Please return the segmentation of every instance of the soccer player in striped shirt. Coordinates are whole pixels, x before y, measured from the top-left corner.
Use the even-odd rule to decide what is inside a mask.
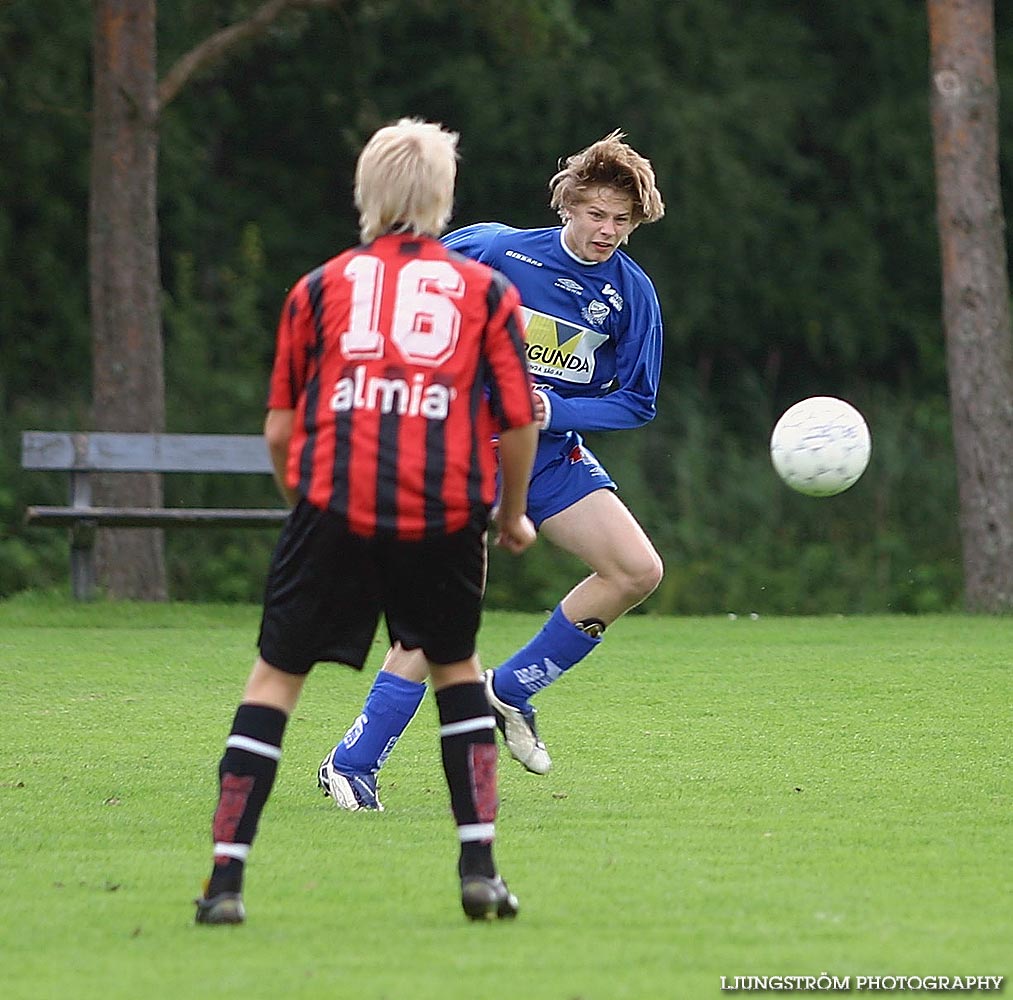
[[[527,490],[537,439],[518,292],[501,273],[447,249],[439,240],[452,211],[458,136],[433,124],[405,118],[371,137],[357,163],[355,189],[362,242],[300,278],[287,297],[279,325],[264,431],[281,490],[293,506],[269,566],[258,653],[219,765],[220,795],[212,826],[213,866],[196,911],[197,924],[237,924],[245,919],[242,892],[245,864],[280,761],[283,734],[309,671],[318,661],[335,661],[362,669],[382,612],[392,642],[422,659],[436,692],[443,764],[460,841],[458,866],[463,910],[472,920],[513,917],[519,906],[496,869],[493,848],[497,807],[495,726],[475,650],[485,580],[486,534],[496,493],[497,460],[492,437],[499,435],[498,543],[517,554],[532,544],[536,532],[526,513]]]
[[[662,355],[662,319],[654,285],[623,248],[638,225],[660,220],[665,210],[651,164],[624,141],[618,130],[564,160],[550,182],[551,202],[563,225],[521,230],[498,223],[477,223],[446,235],[444,244],[498,269],[519,289],[524,306],[527,357],[534,380],[535,411],[541,432],[529,493],[528,513],[541,534],[559,548],[580,558],[592,572],[564,596],[537,634],[522,648],[483,678],[508,749],[531,773],[546,774],[552,763],[537,730],[531,698],[565,675],[599,645],[605,628],[652,593],[662,578],[662,560],[635,518],[615,494],[616,485],[583,441],[583,433],[637,428],[654,418]],[[418,655],[394,646],[377,677],[359,717],[322,763],[317,780],[339,807],[353,810],[381,808],[375,777],[424,697],[426,673]]]

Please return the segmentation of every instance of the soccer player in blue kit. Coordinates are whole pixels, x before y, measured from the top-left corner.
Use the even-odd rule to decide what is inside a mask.
[[[592,571],[562,599],[538,633],[509,659],[483,676],[486,692],[508,749],[531,773],[546,774],[552,761],[537,732],[531,699],[595,650],[608,626],[651,594],[662,580],[663,563],[643,529],[617,496],[615,483],[583,442],[582,433],[629,429],[644,425],[654,417],[662,354],[662,318],[654,286],[643,270],[621,249],[637,226],[661,219],[665,209],[650,162],[626,143],[619,129],[564,160],[549,184],[551,206],[560,214],[562,226],[521,230],[498,223],[477,223],[444,236],[446,246],[504,272],[520,292],[526,323],[527,350],[536,420],[540,426],[539,445],[529,488],[528,515],[543,536],[555,546],[582,559]],[[425,666],[418,654],[393,645],[358,717],[318,769],[319,786],[343,809],[382,809],[376,786],[377,773],[418,708],[425,693]]]

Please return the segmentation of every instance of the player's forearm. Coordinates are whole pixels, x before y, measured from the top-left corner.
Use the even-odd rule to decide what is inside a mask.
[[[501,494],[499,508],[502,517],[519,517],[526,511],[528,487],[537,446],[538,432],[535,423],[504,430],[499,435],[499,451],[501,478]]]
[[[264,434],[273,468],[275,481],[281,494],[289,506],[294,506],[297,500],[297,494],[286,485],[286,474],[288,454],[294,423],[294,410],[268,410],[265,421]]]
[[[568,431],[589,432],[633,429],[649,423],[656,414],[654,397],[620,391],[605,397],[575,397],[565,398],[549,389],[546,394],[549,398],[551,413],[548,429],[555,431]]]

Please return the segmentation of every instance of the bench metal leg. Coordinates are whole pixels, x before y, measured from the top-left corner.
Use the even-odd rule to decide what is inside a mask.
[[[93,599],[96,579],[94,548],[97,522],[83,519],[74,524],[70,531],[71,551],[71,580],[73,597],[81,602]],[[73,507],[90,506],[92,502],[92,484],[88,472],[74,470],[70,477],[70,500]],[[85,461],[87,445],[82,435],[75,438],[75,452],[78,462]]]
[[[75,599],[81,601],[90,601],[94,597],[96,578],[94,546],[97,524],[92,521],[83,521],[75,525],[71,530],[71,576],[72,592]]]

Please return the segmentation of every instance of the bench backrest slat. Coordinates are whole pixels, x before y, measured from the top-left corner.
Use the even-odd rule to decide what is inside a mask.
[[[141,472],[272,473],[272,467],[265,440],[261,435],[177,434],[98,432],[71,433],[27,431],[22,434],[22,466],[27,469],[50,469],[107,472]]]

